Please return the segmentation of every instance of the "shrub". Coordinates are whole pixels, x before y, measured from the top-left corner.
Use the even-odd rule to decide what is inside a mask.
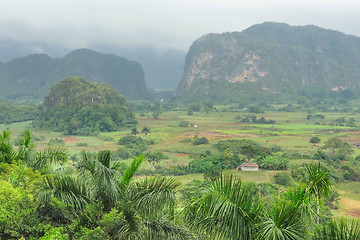
[[[209,142],[207,138],[205,137],[198,138],[196,135],[193,141],[194,146],[195,145],[208,144]]]
[[[292,181],[293,181],[289,173],[287,172],[279,172],[274,175],[274,182],[279,185],[286,186],[287,186],[291,185]]]

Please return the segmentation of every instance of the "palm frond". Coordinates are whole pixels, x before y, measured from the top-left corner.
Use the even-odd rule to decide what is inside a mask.
[[[120,181],[119,186],[121,189],[125,189],[127,187],[135,173],[141,164],[144,160],[144,156],[142,155],[139,156],[134,158],[130,165],[128,166],[123,175]]]
[[[164,218],[159,219],[156,221],[143,221],[143,224],[145,228],[144,231],[145,239],[154,240],[182,240],[193,239],[194,235],[188,230],[184,227],[180,225],[176,225],[174,222],[170,221],[164,217]]]
[[[55,197],[66,205],[74,207],[76,211],[82,210],[90,201],[90,194],[88,190],[89,189],[85,182],[81,181],[81,179],[75,178],[67,175],[61,176],[56,175],[54,176],[45,176],[38,185],[36,192],[36,196],[41,200],[47,202],[53,197]]]
[[[328,224],[324,225],[321,226],[316,232],[313,238],[315,240],[356,240],[360,239],[360,221],[356,219],[354,219],[350,222],[343,219],[339,221],[331,220]]]
[[[255,190],[255,186],[251,184],[243,184],[240,178],[235,178],[231,175],[224,175],[219,179],[214,182],[208,194],[199,199],[194,201],[184,209],[184,220],[192,229],[199,230],[206,234],[210,235],[216,239],[251,239],[253,234],[254,227],[256,223],[262,206],[261,205],[258,196],[254,194]]]
[[[292,239],[308,239],[308,229],[306,224],[304,224],[304,220],[299,212],[299,208],[298,204],[289,200],[283,199],[278,198],[275,202],[266,209],[266,212],[257,226],[257,232],[255,236],[257,240],[258,239],[264,240],[271,239],[285,239],[283,240]]]
[[[36,154],[35,159],[31,162],[29,164],[31,167],[37,170],[43,170],[47,168],[52,164],[58,164],[58,163],[62,164],[67,161],[67,156],[65,151],[63,148],[59,147],[50,147],[42,151],[38,151]]]
[[[128,194],[132,196],[131,200],[136,204],[136,208],[143,214],[147,216],[157,214],[157,215],[162,214],[162,210],[171,208],[175,205],[176,199],[175,195],[177,190],[180,185],[180,182],[170,178],[159,176],[136,180],[133,185],[129,188],[132,193]]]

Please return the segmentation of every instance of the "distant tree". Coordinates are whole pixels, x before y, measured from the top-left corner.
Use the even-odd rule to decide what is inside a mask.
[[[216,166],[210,166],[212,167],[207,167],[204,172],[204,179],[206,180],[210,180],[212,182],[216,181],[218,179],[222,176],[222,169],[220,167]]]
[[[140,132],[144,133],[147,138],[148,133],[151,133],[151,130],[147,127],[143,127],[142,131]]]
[[[137,126],[134,126],[131,131],[131,134],[135,136],[139,133],[136,127]]]
[[[154,112],[153,113],[153,117],[154,119],[158,119],[158,118],[160,114],[160,113],[156,111]]]
[[[187,115],[190,115],[188,116],[193,115],[193,110],[191,109],[189,109],[187,113]]]
[[[335,158],[345,158],[352,154],[354,151],[350,146],[350,145],[339,138],[333,137],[335,138],[331,138],[326,141],[323,148],[326,149],[328,149],[330,152],[330,157]]]
[[[314,146],[317,146],[315,145],[321,141],[321,139],[319,137],[315,136],[310,139],[310,143],[314,144]]]
[[[150,164],[154,165],[152,167],[154,170],[155,165],[160,163],[161,160],[166,158],[166,157],[163,153],[159,151],[154,151],[156,152],[149,152],[145,153],[145,157],[146,157],[150,166]]]

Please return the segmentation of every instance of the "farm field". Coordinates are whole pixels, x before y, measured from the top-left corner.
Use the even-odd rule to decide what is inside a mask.
[[[168,157],[158,164],[165,168],[169,168],[180,165],[185,166],[196,156],[207,151],[213,153],[219,151],[212,145],[220,140],[233,139],[248,139],[268,148],[279,145],[284,151],[295,152],[311,155],[321,148],[327,139],[337,137],[352,146],[356,142],[360,142],[360,129],[358,125],[360,121],[360,114],[356,112],[348,113],[317,113],[324,116],[320,123],[313,121],[307,121],[307,112],[285,112],[271,111],[255,114],[259,118],[263,117],[267,120],[274,120],[275,124],[265,124],[243,123],[239,121],[239,115],[243,116],[249,114],[243,110],[233,112],[225,109],[221,111],[197,112],[189,116],[186,111],[166,111],[161,113],[157,119],[137,116],[138,123],[137,128],[140,132],[137,136],[152,142],[150,146],[151,151],[159,150]],[[0,130],[10,129],[14,140],[25,128],[30,128],[34,136],[37,150],[46,148],[51,139],[62,139],[70,156],[85,151],[92,151],[107,150],[117,151],[120,147],[117,142],[122,137],[130,135],[130,130],[126,129],[117,132],[101,133],[95,136],[65,136],[60,133],[43,131],[31,128],[31,122],[22,122],[8,125],[0,124]],[[333,186],[340,193],[339,204],[339,209],[332,210],[335,216],[353,216],[360,217],[360,182],[344,182]],[[273,182],[273,177],[277,171],[261,170],[257,172],[242,172],[234,169],[225,171],[241,177],[244,181],[265,182]],[[203,174],[198,173],[172,177],[185,184],[195,180],[204,180]],[[339,118],[355,119],[355,126],[351,127],[345,126],[333,126],[334,121]],[[290,166],[310,163],[315,160],[307,159],[290,159]],[[193,145],[192,140],[196,137],[205,137],[209,140],[209,144]],[[308,141],[314,136],[318,136],[322,141],[315,146]],[[152,131],[146,136],[140,131],[145,126]],[[360,149],[354,148],[354,156],[360,155]],[[141,168],[151,170],[149,164],[144,163]],[[189,126],[181,127],[179,122],[187,122]]]

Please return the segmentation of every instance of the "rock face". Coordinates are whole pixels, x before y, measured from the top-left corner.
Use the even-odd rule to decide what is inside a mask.
[[[217,34],[209,34],[200,38],[193,43],[186,57],[184,75],[177,89],[177,95],[180,96],[186,93],[190,93],[205,97],[215,91],[212,86],[236,89],[247,88],[269,94],[277,94],[288,93],[295,94],[316,88],[324,90],[336,91],[357,88],[360,84],[360,38],[343,34],[339,32],[328,30],[313,26],[295,27],[279,23],[265,23],[255,25],[241,32]],[[222,94],[228,94],[228,92],[222,90]]]
[[[140,64],[112,54],[102,54],[86,49],[80,49],[72,52],[63,58],[54,59],[44,54],[33,54],[23,58],[14,59],[6,64],[2,67],[0,65],[0,85],[8,90],[0,93],[3,97],[11,99],[25,98],[42,99],[49,91],[51,86],[55,85],[55,83],[64,78],[70,76],[79,76],[91,81],[99,83],[107,83],[116,89],[126,97],[133,99],[145,99],[150,97],[145,83],[143,70]]]

